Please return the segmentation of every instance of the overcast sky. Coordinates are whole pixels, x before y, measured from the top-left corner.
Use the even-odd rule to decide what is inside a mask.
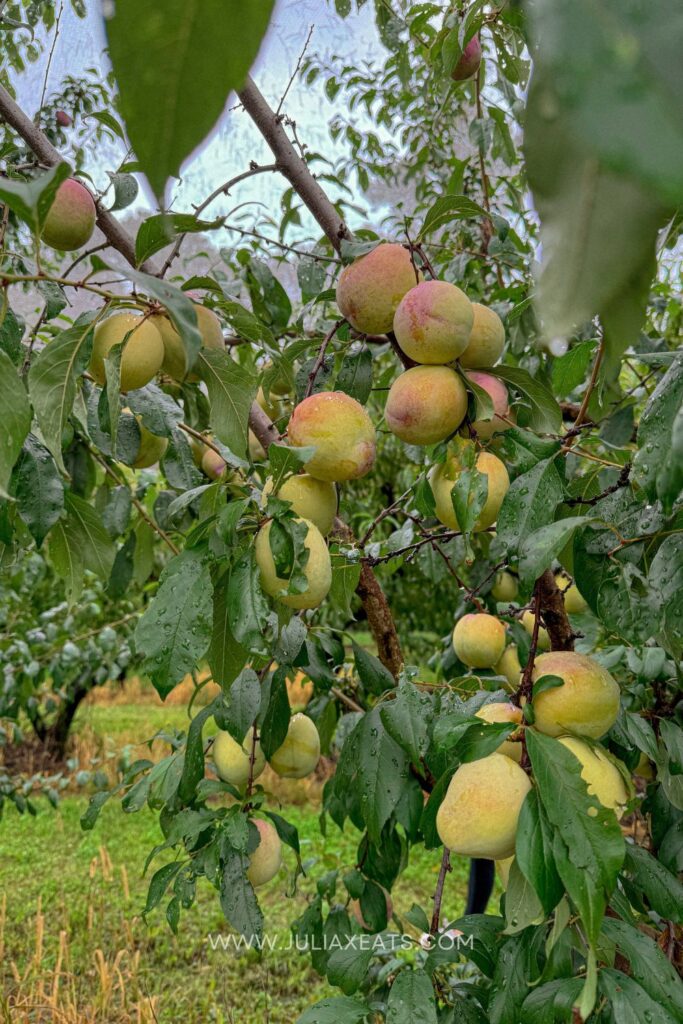
[[[277,0],[274,17],[252,73],[267,99],[276,105],[296,64],[311,26],[315,29],[307,52],[327,56],[337,53],[358,64],[378,58],[380,50],[371,4],[345,20],[339,18],[325,0]],[[175,209],[188,210],[221,183],[248,167],[250,160],[269,163],[271,154],[244,112],[230,112],[234,97],[207,144],[187,162],[182,172],[182,184],[176,193]],[[65,74],[77,75],[89,67],[107,68],[106,45],[100,0],[88,0],[88,15],[85,21],[76,17],[68,0],[63,0],[59,35],[50,66],[46,95],[58,90]],[[336,109],[326,98],[320,81],[308,90],[298,78],[289,92],[285,108],[296,120],[300,137],[311,148],[333,156],[334,148],[326,128]],[[282,179],[274,175],[263,175],[246,181],[235,189],[230,200],[217,200],[209,212],[215,215],[230,210],[238,203],[258,201],[273,209],[283,190]],[[47,40],[44,56],[24,75],[16,81],[19,100],[32,116],[39,103],[51,40]],[[106,169],[113,169],[124,153],[114,144],[102,152],[101,166],[93,172],[99,186],[106,182]]]

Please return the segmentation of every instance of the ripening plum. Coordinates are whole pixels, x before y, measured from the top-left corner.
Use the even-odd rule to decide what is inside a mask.
[[[490,395],[492,399],[494,414],[490,420],[479,419],[472,422],[472,428],[480,439],[488,440],[495,434],[508,430],[516,422],[516,414],[509,404],[509,396],[507,388],[501,380],[491,375],[477,371],[469,371],[466,376]]]
[[[491,594],[496,601],[501,602],[510,602],[515,600],[519,589],[517,577],[506,571],[502,571],[496,575],[494,583],[491,590]]]
[[[492,668],[500,659],[504,651],[506,638],[504,624],[494,616],[484,613],[469,613],[461,617],[455,625],[452,638],[454,650],[459,659],[470,668]]]
[[[451,74],[453,81],[463,81],[473,77],[477,72],[481,63],[482,51],[479,37],[476,33],[466,45],[456,65]]]
[[[422,364],[443,364],[452,362],[465,351],[474,320],[472,304],[463,291],[453,284],[444,281],[430,280],[421,282],[407,292],[401,301],[394,316],[393,327],[396,339],[403,352],[416,362]]]
[[[303,778],[313,772],[317,765],[320,757],[320,738],[315,724],[309,717],[302,713],[297,713],[292,716],[289,723],[287,734],[283,743],[269,759],[270,766],[280,777],[293,778]]]
[[[180,382],[185,380],[195,382],[201,378],[194,372],[186,373],[186,359],[184,343],[169,317],[165,314],[158,314],[151,319],[162,335],[164,346],[164,357],[161,370],[175,380]],[[225,348],[222,328],[217,315],[211,310],[197,302],[192,302],[197,318],[197,326],[201,336],[203,348],[220,350]]]
[[[539,625],[537,641],[537,650],[546,652],[550,651],[551,645],[550,636],[547,629],[543,625]],[[521,623],[529,635],[533,635],[535,616],[532,611],[526,609],[521,618]]]
[[[488,723],[495,723],[510,722],[518,724],[523,723],[523,713],[521,708],[511,702],[498,702],[485,703],[476,713],[477,717]],[[520,763],[522,755],[522,743],[508,739],[503,741],[497,749],[497,752],[507,756]],[[517,730],[510,735],[518,740],[521,730]]]
[[[272,879],[278,872],[282,864],[282,845],[278,834],[272,822],[259,819],[251,819],[258,830],[260,839],[259,844],[249,856],[249,866],[246,873],[248,880],[254,888],[260,887]]]
[[[241,789],[247,783],[250,773],[253,737],[253,732],[250,728],[241,745],[227,731],[219,730],[214,740],[212,750],[213,758],[216,771],[221,779]],[[254,763],[252,775],[252,779],[258,778],[264,770],[266,761],[259,742],[257,738],[254,749]]]
[[[616,722],[620,705],[620,688],[606,668],[587,655],[569,651],[553,651],[536,657],[533,673],[534,682],[546,675],[555,675],[564,680],[564,685],[544,690],[535,697],[533,703],[535,727],[544,734],[557,737],[565,732],[596,739],[602,737]]]
[[[132,465],[137,469],[147,468],[157,464],[164,455],[168,445],[168,439],[155,434],[146,428],[142,422],[140,417],[136,416],[137,421],[140,434],[140,443],[136,457]]]
[[[456,771],[436,815],[436,829],[443,844],[453,852],[469,857],[499,860],[513,856],[518,820],[522,805],[531,786],[528,776],[518,764],[506,755],[496,752],[478,760],[462,764]]]
[[[561,736],[558,741],[564,746],[578,759],[581,765],[581,777],[587,785],[589,794],[595,796],[602,806],[612,810],[620,817],[628,800],[628,791],[625,780],[618,768],[599,747],[593,747],[574,736]]]
[[[332,528],[337,509],[338,498],[335,484],[329,481],[318,480],[306,473],[289,476],[280,486],[277,492],[277,497],[291,503],[293,511],[299,516],[313,523],[325,537]],[[263,504],[272,491],[274,478],[268,477],[264,485],[262,493]]]
[[[80,182],[70,177],[60,184],[47,214],[41,233],[42,240],[48,245],[60,251],[74,251],[86,245],[93,233],[96,220],[96,207],[90,191]]]
[[[201,468],[205,475],[215,481],[222,477],[226,472],[227,468],[227,464],[220,454],[211,448],[206,446],[201,459]]]
[[[499,316],[491,309],[479,303],[472,303],[473,315],[473,324],[467,345],[460,357],[460,365],[469,369],[475,369],[494,366],[502,354],[505,343],[505,332],[503,324]]]
[[[568,614],[580,614],[586,611],[588,607],[587,603],[581,594],[576,584],[572,582],[571,578],[563,572],[558,572],[555,576],[555,581],[563,596],[565,609]]]
[[[516,645],[508,645],[499,660],[494,667],[495,674],[506,678],[511,686],[516,687],[518,686],[522,670]]]
[[[413,445],[431,445],[446,439],[461,425],[467,411],[467,392],[461,379],[455,371],[446,366],[433,366],[425,365],[413,367],[403,372],[392,385],[386,402],[385,417],[388,428],[404,442]]]
[[[509,477],[504,463],[490,452],[481,451],[476,460],[476,469],[487,476],[488,493],[484,506],[474,526],[474,532],[485,530],[496,521],[501,505],[509,487]],[[444,525],[454,530],[460,530],[451,499],[451,491],[456,481],[465,468],[461,460],[456,454],[452,454],[444,463],[433,466],[429,474],[429,481],[434,495],[436,506],[436,516]]]
[[[154,377],[161,367],[164,353],[164,345],[161,335],[150,319],[131,312],[117,312],[102,321],[95,327],[93,346],[89,368],[91,374],[98,384],[105,385],[105,371],[104,362],[111,348],[125,341],[120,364],[120,387],[123,392],[144,387]]]
[[[416,273],[408,250],[398,243],[382,243],[367,254],[358,258],[343,270],[338,281],[336,291],[337,304],[342,314],[357,331],[367,334],[383,334],[392,330],[394,316],[397,306],[407,291],[416,284]]]
[[[272,520],[268,521],[260,530],[256,538],[255,548],[256,562],[259,568],[262,588],[269,595],[291,608],[306,609],[318,607],[326,597],[331,587],[332,575],[330,555],[323,536],[313,523],[302,519],[297,522],[307,523],[307,531],[304,544],[308,552],[308,559],[302,571],[308,585],[302,593],[286,593],[289,581],[277,576],[276,567],[270,545],[270,534],[272,527]]]
[[[316,452],[306,464],[306,472],[317,479],[325,481],[345,481],[359,478],[368,473],[374,464],[376,453],[376,435],[372,420],[362,405],[345,392],[319,392],[306,398],[295,407],[289,422],[287,432],[290,443],[295,447],[315,446]]]

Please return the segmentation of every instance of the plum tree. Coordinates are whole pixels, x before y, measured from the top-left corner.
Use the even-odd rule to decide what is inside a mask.
[[[393,321],[393,327],[396,338],[403,352],[416,362],[422,364],[443,364],[452,362],[460,356],[467,346],[474,319],[472,304],[463,291],[452,283],[436,280],[419,282],[405,294],[398,306]]]
[[[368,473],[374,464],[376,453],[376,437],[374,425],[367,412],[360,403],[344,392],[319,392],[307,397],[295,407],[288,425],[287,432],[290,444],[295,447],[313,446],[317,449],[306,465],[307,473],[319,480],[340,482],[359,478]]]
[[[476,712],[476,716],[489,723],[511,722],[521,724],[523,720],[523,713],[521,708],[511,702],[503,702],[497,701],[485,704]],[[504,754],[519,763],[522,756],[522,744],[509,739],[503,741],[497,749],[498,753]],[[512,736],[518,739],[521,731],[517,730]]]
[[[317,765],[320,757],[320,739],[317,728],[311,718],[300,712],[293,715],[290,720],[286,737],[282,744],[269,759],[269,764],[278,775],[288,778],[303,778],[311,773]]]
[[[471,369],[491,367],[497,362],[503,351],[505,343],[505,331],[502,321],[495,311],[479,303],[472,303],[473,317],[473,323],[467,345],[459,358],[461,366]]]
[[[549,632],[543,625],[539,625],[537,640],[537,649],[541,651],[550,651],[551,644]],[[533,635],[535,616],[532,611],[528,610],[523,612],[520,622],[530,636]]]
[[[519,588],[517,577],[506,571],[502,571],[496,575],[494,583],[491,590],[491,594],[496,601],[503,602],[510,602],[515,600],[517,596]]]
[[[461,617],[455,625],[452,638],[454,650],[459,659],[470,668],[492,668],[500,659],[504,651],[506,638],[504,624],[494,616],[484,613],[469,613]]]
[[[394,316],[397,306],[407,291],[415,285],[418,279],[408,250],[398,243],[382,243],[367,254],[357,259],[343,270],[338,279],[336,290],[337,303],[341,313],[358,332],[369,334],[383,334],[392,329]]]
[[[519,683],[520,675],[522,670],[516,645],[512,644],[507,646],[501,657],[494,667],[495,674],[504,676],[512,686],[516,687]]]
[[[588,605],[576,585],[568,575],[563,572],[559,572],[555,574],[555,581],[563,595],[565,610],[570,614],[581,614],[587,610]]]
[[[253,735],[250,729],[240,745],[226,730],[219,730],[214,740],[212,750],[214,763],[217,773],[221,779],[241,789],[245,786],[250,776]],[[266,761],[259,742],[257,738],[254,748],[254,762],[251,777],[255,779],[262,774],[265,767]]]
[[[603,806],[613,810],[621,817],[629,796],[625,779],[618,768],[598,746],[593,746],[573,736],[561,736],[558,741],[575,755],[581,764],[581,777],[586,782],[589,794],[594,795]]]
[[[535,681],[546,675],[556,675],[564,681],[562,686],[545,689],[535,696],[533,704],[535,717],[534,725],[540,732],[557,737],[567,732],[599,740],[614,724],[618,715],[620,703],[620,688],[606,668],[588,655],[567,651],[553,651],[536,657],[532,678]]]
[[[168,438],[159,436],[153,433],[145,427],[140,416],[135,416],[140,433],[140,441],[138,451],[132,466],[137,469],[147,468],[157,464],[163,456],[168,446]]]
[[[490,374],[474,370],[467,373],[467,377],[489,394],[493,404],[494,415],[490,420],[481,419],[475,420],[472,424],[472,428],[480,439],[488,440],[496,434],[506,431],[514,424],[516,417],[514,410],[510,408],[508,390],[503,382]]]
[[[277,492],[277,497],[291,503],[293,511],[299,516],[313,523],[325,537],[332,528],[337,509],[338,497],[335,485],[330,481],[319,480],[306,473],[300,473],[289,477],[281,484]],[[263,504],[273,488],[273,477],[267,477],[262,492]]]
[[[252,824],[256,826],[259,834],[259,844],[249,856],[249,866],[246,873],[248,880],[254,888],[260,887],[270,881],[278,872],[282,864],[282,843],[274,826],[271,822],[261,819],[251,819]]]
[[[90,372],[96,381],[101,385],[105,383],[105,372],[104,361],[113,347],[123,343],[120,365],[120,389],[125,392],[143,387],[154,377],[161,367],[164,355],[164,345],[161,335],[150,319],[131,312],[117,312],[99,323],[95,328],[93,346],[89,367]]]
[[[211,480],[216,480],[222,477],[225,473],[227,468],[227,464],[220,454],[211,448],[206,446],[201,458],[201,469]]]
[[[389,429],[405,443],[417,445],[430,445],[446,439],[461,425],[467,411],[467,392],[461,379],[455,371],[446,366],[414,366],[401,374],[393,384],[389,392],[385,409],[385,418]]]
[[[481,44],[478,34],[475,34],[466,45],[460,57],[451,74],[454,81],[464,81],[474,76],[477,72],[481,63],[482,53]]]
[[[46,244],[59,251],[74,251],[86,245],[93,233],[96,220],[96,207],[90,191],[80,182],[72,177],[62,182],[58,188],[43,225],[41,237]]]
[[[483,451],[477,456],[475,465],[478,472],[486,475],[488,491],[484,505],[474,526],[474,532],[485,530],[495,522],[510,482],[506,467],[500,459],[491,452]],[[452,488],[465,468],[463,460],[453,451],[444,463],[435,465],[429,472],[429,480],[435,500],[436,508],[435,514],[441,523],[454,530],[460,530],[451,498]]]
[[[150,318],[161,334],[164,346],[164,355],[161,370],[175,380],[181,382],[185,380],[195,382],[200,379],[194,372],[187,373],[186,366],[185,344],[168,316],[163,313]],[[221,324],[216,314],[198,302],[193,302],[193,307],[197,316],[197,325],[202,341],[202,348],[222,350],[225,345]]]
[[[531,787],[529,779],[521,767],[506,755],[496,752],[478,760],[462,764],[456,771],[436,815],[436,826],[439,837],[445,846],[454,852],[471,857],[499,860],[509,857],[514,853],[518,819],[522,804]]]
[[[261,584],[265,592],[289,607],[299,609],[315,608],[319,606],[328,594],[332,580],[331,562],[329,552],[322,534],[312,522],[301,519],[297,522],[306,523],[307,529],[304,544],[309,556],[302,571],[308,585],[302,593],[286,593],[289,581],[278,576],[270,542],[270,536],[273,524],[271,519],[262,526],[256,538],[255,551],[256,562],[260,571]]]

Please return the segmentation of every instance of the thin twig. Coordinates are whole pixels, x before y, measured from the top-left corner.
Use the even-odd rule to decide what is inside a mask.
[[[292,73],[276,109],[276,117],[280,116],[283,104],[300,69],[314,30],[314,25],[311,23],[307,36],[293,72]]]
[[[304,397],[308,398],[312,393],[316,378],[324,363],[324,359],[327,348],[330,342],[340,328],[346,321],[342,316],[333,326],[325,336],[319,348],[317,356],[308,377],[307,385]]]
[[[142,517],[148,524],[160,537],[173,553],[175,555],[179,554],[179,550],[172,540],[168,536],[165,532],[148,513],[144,506],[134,494],[131,494],[132,503]],[[96,449],[89,447],[92,456],[102,467],[109,476],[120,486],[128,487],[126,481],[120,477],[113,470],[106,460]]]
[[[450,860],[450,852],[448,848],[444,847],[441,864],[434,897],[434,908],[430,928],[430,933],[433,937],[438,933],[445,881],[447,873],[451,871]]]
[[[572,428],[568,433],[570,435],[564,449],[572,446],[576,437],[576,432],[581,425],[586,414],[593,391],[597,383],[598,377],[604,354],[605,348],[604,335],[600,341],[593,366],[591,376],[576,419]]]

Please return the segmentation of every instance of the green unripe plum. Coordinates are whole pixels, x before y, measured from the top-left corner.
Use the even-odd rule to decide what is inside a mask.
[[[539,624],[537,643],[537,650],[544,651],[550,651],[551,644],[549,634],[546,628]],[[521,623],[529,635],[532,636],[535,622],[535,614],[529,610],[526,610],[521,617]]]
[[[581,764],[581,777],[587,785],[588,793],[596,797],[602,806],[612,810],[620,817],[628,801],[628,792],[626,783],[620,771],[599,747],[592,747],[576,737],[567,736],[559,738],[559,742],[574,754]]]
[[[161,335],[150,319],[130,312],[118,312],[102,321],[95,327],[92,353],[89,368],[91,374],[98,384],[104,385],[105,381],[104,361],[112,347],[125,341],[120,364],[120,387],[123,392],[143,387],[152,380],[161,367],[164,353],[164,347]]]
[[[641,753],[639,760],[634,770],[633,774],[647,781],[654,780],[656,776],[651,762],[645,753]]]
[[[316,447],[315,453],[306,464],[307,473],[319,480],[337,482],[360,478],[368,473],[374,464],[376,453],[376,435],[374,426],[367,412],[362,405],[350,396],[342,392],[323,392],[309,396],[296,406],[290,419],[287,432],[290,444],[296,447]]]
[[[227,731],[219,730],[215,737],[212,750],[214,763],[218,776],[223,780],[241,789],[249,780],[253,737],[253,732],[251,728],[240,745]],[[254,765],[252,779],[258,778],[264,770],[266,762],[259,741],[256,740],[254,752]]]
[[[264,448],[261,443],[251,429],[248,429],[248,444],[249,456],[252,462],[257,462],[265,460],[267,456]]]
[[[287,734],[283,743],[270,758],[269,762],[272,769],[281,777],[301,779],[312,773],[317,766],[320,756],[320,739],[316,726],[310,718],[301,712],[291,716]]]
[[[256,396],[256,401],[258,404],[268,416],[273,421],[278,419],[282,412],[282,404],[275,399],[271,390],[269,398],[267,400],[263,388],[259,387]]]
[[[207,446],[201,458],[201,468],[205,475],[215,481],[222,477],[226,472],[227,468],[227,464],[220,454]]]
[[[393,327],[399,346],[415,362],[423,364],[443,364],[452,362],[465,351],[474,320],[472,304],[463,291],[453,284],[443,281],[432,280],[421,282],[407,292],[401,301],[394,316]]]
[[[471,369],[494,366],[502,354],[505,343],[505,332],[503,324],[499,316],[494,311],[479,303],[472,303],[473,315],[473,324],[467,345],[460,358],[461,366]]]
[[[516,414],[509,404],[509,396],[507,388],[503,382],[492,375],[476,371],[467,372],[467,377],[489,394],[493,404],[494,416],[489,420],[475,420],[472,424],[472,428],[480,439],[488,440],[496,434],[508,430],[516,421]]]
[[[251,819],[258,830],[260,838],[259,844],[249,857],[249,866],[246,873],[247,878],[254,888],[260,887],[270,881],[278,872],[282,864],[282,846],[281,841],[274,826],[271,822],[260,819]]]
[[[268,521],[261,529],[256,538],[255,548],[256,562],[260,571],[261,584],[264,591],[272,597],[276,598],[289,607],[299,609],[306,609],[318,607],[326,597],[331,587],[332,575],[330,555],[323,536],[313,523],[300,519],[307,525],[308,529],[304,543],[309,555],[303,571],[307,584],[305,592],[287,594],[288,581],[277,576],[275,563],[270,546],[270,533],[273,521]]]
[[[443,844],[453,852],[469,857],[499,860],[511,857],[514,853],[518,820],[523,802],[532,786],[525,772],[515,761],[503,754],[496,752],[481,759],[461,765],[454,774],[436,817],[437,832]]]
[[[406,292],[416,284],[416,273],[408,250],[396,243],[384,243],[344,268],[338,280],[336,291],[337,304],[341,313],[357,331],[367,334],[384,334],[392,329],[395,310]]]
[[[519,587],[517,577],[506,571],[501,571],[496,577],[491,592],[494,599],[499,602],[510,602],[515,600],[517,596]]]
[[[164,455],[168,445],[168,439],[154,434],[144,426],[139,416],[135,416],[137,421],[140,433],[140,442],[137,455],[133,463],[133,467],[137,469],[147,468],[157,464]]]
[[[464,49],[456,65],[451,74],[454,81],[464,81],[474,76],[478,70],[481,62],[482,54],[481,46],[479,36],[475,34],[467,44]]]
[[[522,669],[519,659],[518,652],[516,645],[509,645],[505,650],[499,661],[495,665],[494,670],[497,675],[503,676],[507,679],[511,686],[517,687]]]
[[[482,706],[476,713],[477,717],[488,723],[495,723],[512,722],[520,725],[523,721],[523,713],[521,708],[510,702],[492,702]],[[518,763],[521,762],[522,752],[522,744],[509,739],[503,741],[497,749],[497,752],[509,757]],[[519,739],[521,735],[521,729],[510,735]]]
[[[76,179],[70,178],[61,183],[57,190],[43,226],[41,237],[46,244],[59,251],[74,251],[87,244],[93,233],[96,220],[96,207],[90,191]]]
[[[504,498],[509,488],[509,477],[504,463],[490,452],[481,451],[476,460],[476,469],[487,476],[488,493],[484,506],[474,526],[474,532],[485,530],[495,522]],[[451,499],[451,491],[457,479],[464,470],[462,462],[457,455],[451,455],[444,463],[435,465],[430,471],[429,480],[436,504],[436,516],[441,523],[454,530],[460,530]]]
[[[169,317],[163,313],[151,318],[162,336],[164,347],[164,356],[161,370],[176,381],[187,380],[196,383],[200,378],[194,373],[186,373],[185,346]],[[203,348],[219,350],[224,349],[225,345],[220,321],[214,312],[196,301],[192,303],[197,316],[197,326],[201,336]]]
[[[302,473],[288,477],[277,491],[277,497],[291,503],[293,511],[300,517],[313,523],[323,535],[327,535],[331,530],[337,510],[337,491],[333,482],[318,480],[306,473]],[[262,495],[264,506],[266,498],[272,493],[273,483],[272,477],[268,477],[264,485]]]
[[[494,616],[484,613],[470,613],[461,617],[455,625],[452,640],[455,653],[464,664],[471,668],[492,668],[502,656],[506,640],[504,624]]]
[[[555,575],[555,581],[563,596],[565,609],[568,614],[581,614],[587,610],[587,603],[581,594],[578,588],[565,573],[560,572]]]
[[[425,366],[412,367],[402,373],[393,384],[389,392],[385,409],[385,419],[390,430],[404,442],[413,445],[431,445],[446,439],[461,425],[467,411],[467,392],[461,379],[455,371],[446,366]]]
[[[556,675],[565,681],[562,686],[544,690],[535,697],[533,702],[535,727],[544,734],[556,737],[566,733],[598,739],[607,733],[617,720],[620,704],[620,688],[606,668],[587,655],[566,651],[551,651],[536,658],[532,677],[535,681],[546,675]]]

